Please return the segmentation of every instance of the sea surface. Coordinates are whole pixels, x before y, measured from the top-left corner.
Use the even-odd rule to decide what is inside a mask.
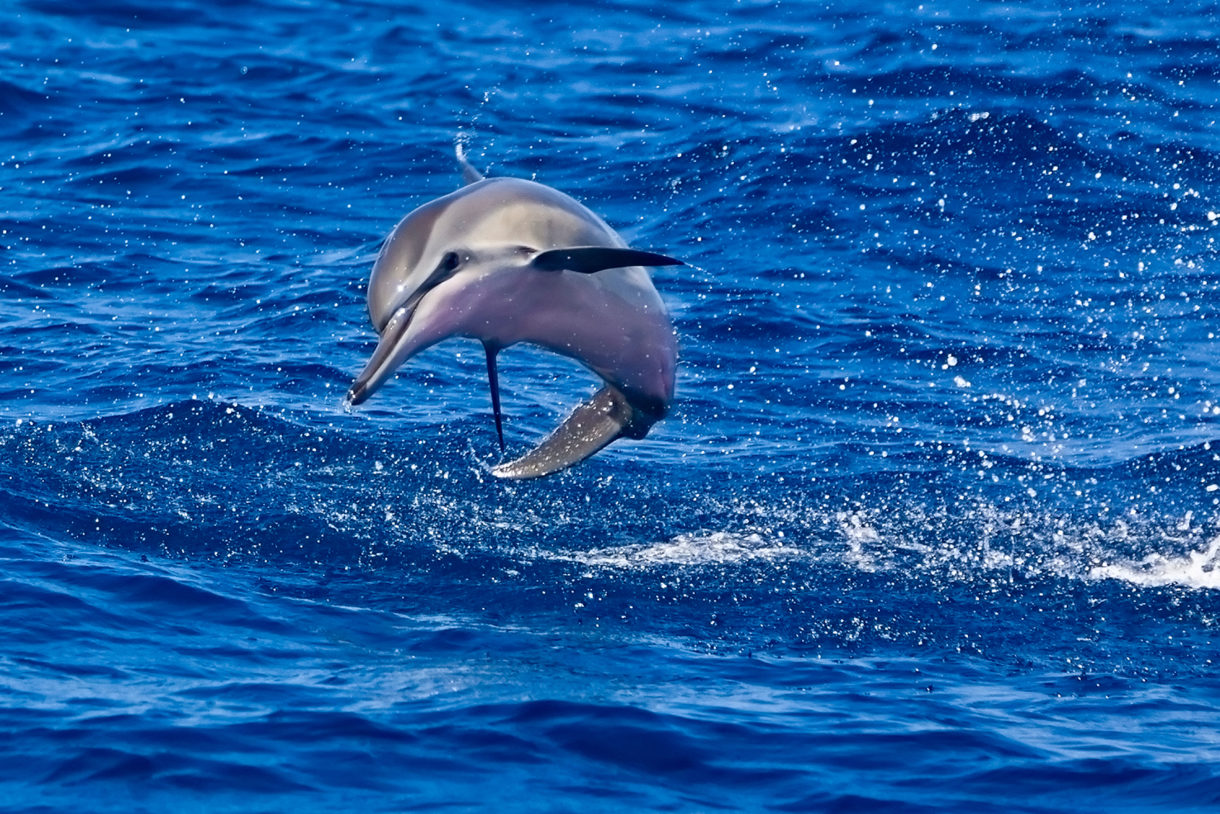
[[[1213,2],[814,2],[396,3],[383,0],[13,0],[0,9],[0,805],[11,812],[774,811],[1010,812],[1215,810],[1220,800],[1220,15]],[[481,346],[455,338],[415,358],[367,404],[345,411],[342,397],[374,346],[364,291],[380,241],[408,210],[459,187],[456,141],[488,175],[533,178],[582,200],[638,247],[677,256],[690,265],[652,270],[681,342],[676,403],[645,441],[621,441],[577,468],[541,481],[501,482]],[[517,346],[500,355],[508,457],[525,452],[597,386],[576,362]]]

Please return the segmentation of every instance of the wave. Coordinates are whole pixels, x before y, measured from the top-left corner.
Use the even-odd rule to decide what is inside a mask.
[[[1080,467],[955,443],[903,447],[841,440],[827,445],[819,470],[792,469],[799,458],[778,458],[774,468],[727,491],[715,483],[740,460],[729,455],[680,472],[668,468],[669,451],[651,450],[658,460],[652,472],[632,462],[648,450],[628,450],[542,484],[505,485],[486,472],[496,453],[484,415],[442,419],[349,417],[337,407],[323,417],[208,400],[178,402],[86,421],[13,422],[0,433],[0,446],[10,459],[0,469],[9,522],[75,537],[189,556],[301,558],[390,565],[429,549],[512,558],[526,550],[593,567],[703,566],[821,557],[833,549],[863,569],[908,567],[929,572],[967,562],[964,579],[990,579],[1003,567],[1026,571],[1026,576],[1087,577],[1099,563],[1136,561],[1145,556],[1182,557],[1207,542],[1206,529],[1219,516],[1220,460],[1211,443]],[[598,546],[602,522],[624,504],[654,507],[627,520],[619,543]],[[759,453],[747,443],[739,452],[748,460]],[[590,544],[573,548],[572,535]]]

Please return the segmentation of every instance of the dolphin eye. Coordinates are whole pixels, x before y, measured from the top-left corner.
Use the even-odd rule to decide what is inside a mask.
[[[457,253],[452,251],[445,254],[442,259],[440,264],[440,268],[443,272],[448,273],[454,272],[461,264],[461,258]]]

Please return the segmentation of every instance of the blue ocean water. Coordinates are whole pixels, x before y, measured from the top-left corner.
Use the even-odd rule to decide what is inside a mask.
[[[0,581],[0,805],[10,811],[614,810],[923,811],[1204,810],[1220,804],[1220,275],[1220,17],[1212,3],[997,3],[611,2],[593,6],[254,0],[17,0],[0,11]],[[677,402],[644,442],[621,441],[576,469],[542,481],[501,483],[481,347],[456,339],[421,354],[366,405],[346,413],[341,398],[374,346],[363,291],[380,240],[407,210],[458,187],[454,139],[490,174],[534,178],[581,199],[637,246],[680,256],[691,266],[653,270],[682,343]],[[596,386],[578,364],[518,346],[500,355],[509,455],[522,453]]]

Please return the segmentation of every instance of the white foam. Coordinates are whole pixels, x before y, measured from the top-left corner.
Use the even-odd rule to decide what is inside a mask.
[[[1143,586],[1158,586],[1175,585],[1203,589],[1220,589],[1220,534],[1209,542],[1204,549],[1190,552],[1182,557],[1166,556],[1156,553],[1148,555],[1138,562],[1108,564],[1091,569],[1090,576],[1096,579],[1116,579]]]
[[[765,560],[796,557],[800,554],[794,546],[785,546],[781,540],[769,540],[756,533],[740,534],[719,531],[679,535],[666,541],[598,548],[586,551],[572,551],[553,554],[553,558],[568,560],[592,567],[624,569],[639,569],[662,565],[680,565],[685,566],[736,563],[749,560]]]

